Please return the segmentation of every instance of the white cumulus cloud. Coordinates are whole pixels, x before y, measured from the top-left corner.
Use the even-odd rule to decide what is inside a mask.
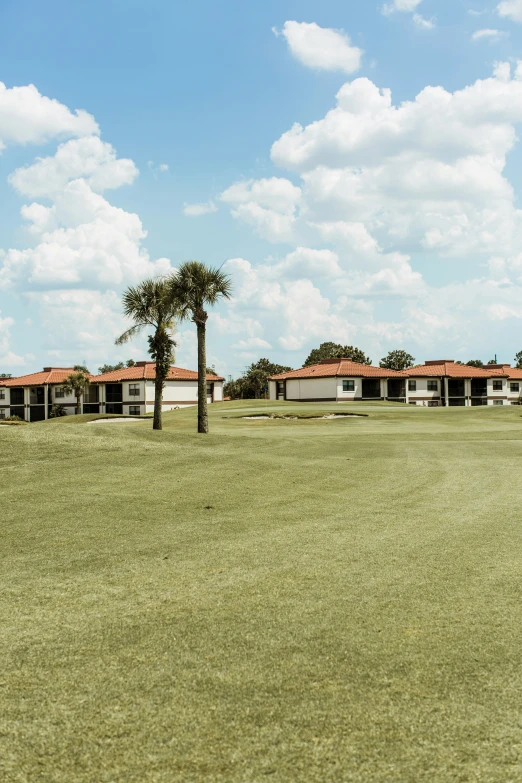
[[[522,23],[522,0],[503,0],[497,7],[498,14],[502,17],[509,18],[514,21]]]
[[[421,4],[422,0],[392,0],[392,3],[386,3],[382,8],[382,13],[385,15],[389,15],[395,12],[408,12],[413,13],[417,8]]]
[[[261,338],[257,337],[252,337],[238,341],[236,344],[232,345],[232,348],[243,351],[251,351],[255,349],[271,349],[272,345],[267,341]]]
[[[207,214],[213,213],[218,211],[218,209],[214,202],[211,199],[210,201],[201,203],[195,203],[193,204],[185,203],[182,211],[185,216],[192,217],[198,217]]]
[[[0,81],[0,150],[8,144],[41,144],[54,138],[67,137],[78,137],[99,133],[99,128],[94,118],[83,110],[70,111],[66,106],[41,94],[34,85],[8,88],[4,83]]]
[[[508,36],[507,32],[498,30],[498,29],[485,28],[476,31],[471,35],[473,41],[484,40],[497,41]]]
[[[414,14],[412,18],[414,23],[418,28],[422,29],[426,29],[426,30],[435,28],[435,21],[432,19],[425,19],[422,15],[418,14]]]
[[[83,178],[95,192],[101,192],[107,189],[114,189],[133,182],[139,171],[132,160],[117,158],[115,150],[108,142],[102,142],[98,136],[89,136],[79,139],[71,140],[60,145],[55,155],[44,158],[37,158],[36,162],[27,167],[16,169],[8,178],[10,183],[18,192],[31,197],[49,196],[62,190],[70,180]]]
[[[23,357],[16,354],[10,349],[11,328],[15,322],[13,318],[7,317],[2,317],[0,311],[0,369],[7,366],[11,367],[20,366],[25,364],[25,360]]]
[[[7,178],[17,192],[34,200],[22,205],[21,212],[29,240],[26,247],[0,250],[0,290],[7,290],[30,301],[35,327],[35,344],[39,334],[45,334],[48,351],[75,361],[91,355],[105,360],[116,352],[113,346],[114,338],[126,325],[121,315],[121,289],[146,277],[167,273],[172,268],[167,258],[152,260],[143,244],[146,234],[139,216],[114,206],[102,195],[104,191],[131,184],[139,172],[131,159],[119,158],[110,143],[100,141],[98,126],[92,116],[82,111],[73,112],[57,101],[41,95],[34,86],[9,89],[0,84],[0,143],[36,144],[69,137],[58,146],[54,155],[36,158],[32,164],[17,169]],[[14,366],[20,358],[6,344],[5,332],[11,324],[4,322],[0,336],[0,354],[8,357],[8,363]],[[49,340],[71,347],[69,352],[50,346]],[[71,356],[79,348],[83,354]]]
[[[242,258],[228,263],[238,289],[230,308],[237,320],[247,315],[265,326],[267,340],[287,351],[300,351],[321,339],[362,345],[377,353],[391,341],[421,346],[425,352],[440,344],[454,345],[457,356],[482,333],[489,340],[493,324],[506,322],[522,301],[522,211],[517,207],[514,190],[505,173],[507,156],[517,143],[517,127],[522,121],[522,66],[497,63],[493,75],[450,93],[442,87],[426,87],[413,99],[395,105],[391,92],[364,78],[346,83],[339,91],[335,107],[305,127],[296,124],[272,145],[272,160],[281,170],[290,172],[295,182],[283,177],[236,182],[220,196],[234,214],[271,242],[287,242],[294,247],[281,259],[270,258],[257,266]],[[457,284],[429,286],[416,266],[417,254],[436,263],[444,255],[477,263],[477,278]]]
[[[284,36],[294,57],[305,66],[319,70],[340,71],[347,73],[352,73],[360,69],[363,52],[361,49],[353,45],[348,35],[342,31],[329,28],[323,28],[315,23],[311,23],[292,21],[286,21],[281,31],[274,30],[275,34]]]

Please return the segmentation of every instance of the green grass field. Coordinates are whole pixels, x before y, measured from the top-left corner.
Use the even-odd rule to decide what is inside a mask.
[[[167,413],[163,433],[152,432],[151,422],[88,425],[89,415],[0,430],[0,482],[2,503],[0,677],[0,779],[6,783],[352,783],[518,783],[522,778],[522,408],[425,409],[372,405],[297,406],[249,401],[211,406],[209,437],[195,435],[195,409]],[[237,417],[263,411],[365,412],[367,419],[247,421]]]

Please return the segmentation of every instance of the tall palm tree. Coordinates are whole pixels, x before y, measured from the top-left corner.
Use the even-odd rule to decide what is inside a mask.
[[[80,365],[76,365],[73,372],[68,375],[62,384],[65,394],[74,394],[76,398],[76,415],[81,414],[81,398],[88,386],[90,381],[90,374],[87,368]]]
[[[172,337],[177,311],[177,307],[170,295],[170,287],[165,279],[146,279],[134,287],[129,287],[124,293],[122,299],[124,315],[134,321],[134,325],[125,332],[116,340],[116,344],[124,344],[146,328],[153,328],[153,334],[148,336],[149,353],[155,362],[155,398],[153,424],[153,429],[162,430],[162,404],[163,392],[174,356],[174,349],[176,345]]]
[[[206,368],[206,324],[208,319],[207,306],[214,306],[221,298],[230,299],[232,288],[230,277],[217,268],[208,267],[203,263],[196,261],[190,261],[182,264],[175,275],[170,279],[170,291],[172,300],[177,306],[180,320],[191,320],[196,324],[197,332],[198,356],[198,433],[208,433],[208,418]]]

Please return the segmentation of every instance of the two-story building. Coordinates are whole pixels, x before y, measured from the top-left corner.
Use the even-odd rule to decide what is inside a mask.
[[[75,412],[76,404],[76,397],[72,394],[66,394],[63,388],[63,384],[68,375],[74,372],[74,368],[45,367],[42,372],[33,373],[21,377],[0,379],[0,418],[5,418],[11,415],[15,415],[24,420],[33,422],[47,419],[53,405],[58,404],[62,405],[68,414]]]
[[[153,411],[155,395],[155,363],[142,361],[132,367],[90,377],[90,383],[81,398],[81,408],[83,413],[117,413],[131,415],[142,415]],[[14,414],[27,421],[34,422],[47,419],[54,405],[62,405],[67,415],[76,413],[76,398],[74,394],[66,393],[63,385],[67,376],[74,372],[74,368],[45,367],[43,371],[15,378],[0,379],[0,419]],[[163,394],[163,411],[197,404],[198,396],[197,372],[172,366]],[[209,373],[206,378],[208,403],[222,401],[224,378]]]
[[[367,400],[386,400],[425,406],[467,406],[517,404],[521,398],[522,384],[522,369],[512,368],[508,365],[488,365],[481,369],[459,364],[452,360],[433,360],[400,372],[354,362],[350,359],[327,359],[315,365],[273,376],[269,380],[270,399],[313,402]]]
[[[404,370],[404,375],[408,376],[407,391],[407,401],[411,404],[423,405],[470,406],[518,404],[522,385],[522,369],[511,368],[509,364],[489,365],[480,368],[459,364],[452,360],[436,360]]]
[[[133,415],[142,415],[153,411],[155,396],[155,363],[142,361],[131,367],[95,376],[91,380],[91,386],[98,390],[97,410],[92,412],[100,412]],[[176,408],[196,405],[198,400],[198,373],[194,371],[172,366],[164,388],[162,410],[166,411]],[[207,401],[210,403],[222,401],[224,377],[207,373]]]

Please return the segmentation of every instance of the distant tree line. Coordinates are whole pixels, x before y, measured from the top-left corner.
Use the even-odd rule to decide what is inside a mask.
[[[111,365],[112,364],[104,364],[98,368],[98,374],[104,374],[110,372],[116,371],[136,366],[136,361],[130,359],[125,362],[121,361],[119,363]]]
[[[228,381],[224,386],[224,396],[233,399],[259,399],[265,396],[268,391],[268,377],[282,373],[291,371],[292,367],[272,363],[269,359],[263,358],[257,362],[253,363],[246,369],[241,377],[235,380]]]

